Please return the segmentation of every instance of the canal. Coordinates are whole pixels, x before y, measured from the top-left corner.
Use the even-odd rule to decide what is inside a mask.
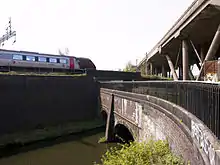
[[[15,152],[9,156],[0,159],[0,165],[92,165],[95,161],[100,164],[100,159],[102,154],[110,147],[109,144],[99,144],[98,141],[100,138],[104,136],[104,128],[99,128],[94,130],[83,133],[77,135],[73,135],[56,139],[56,140],[44,142],[40,142],[26,146],[22,148],[16,149],[12,149],[10,152]],[[114,145],[116,144],[111,144],[111,146]],[[12,150],[17,150],[13,151]]]

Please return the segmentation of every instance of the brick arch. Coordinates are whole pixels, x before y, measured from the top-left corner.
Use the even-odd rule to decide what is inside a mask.
[[[131,125],[126,122],[127,121],[115,119],[115,126],[113,127],[117,128],[115,127],[120,124],[121,125],[122,125],[127,128],[130,133],[132,136],[135,141],[137,138],[137,133],[136,135],[135,130],[132,130],[134,129],[130,126]]]
[[[109,115],[107,111],[105,110],[101,110],[100,114],[101,114],[102,119],[106,121],[107,123],[108,115]]]

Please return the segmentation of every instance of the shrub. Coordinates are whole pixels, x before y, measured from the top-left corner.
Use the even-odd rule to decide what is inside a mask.
[[[165,77],[154,75],[142,75],[144,74],[140,75],[143,76],[141,77],[147,80],[162,80],[167,81],[174,80],[171,78]]]
[[[106,137],[101,137],[98,142],[99,143],[106,143],[107,141]]]
[[[103,165],[183,165],[184,161],[179,157],[174,155],[170,150],[168,142],[160,140],[156,141],[150,140],[152,141],[139,143],[137,142],[132,142],[128,144],[121,145],[121,149],[118,149],[118,147],[111,148],[102,156],[101,161]],[[99,165],[97,164],[95,163],[95,165]]]

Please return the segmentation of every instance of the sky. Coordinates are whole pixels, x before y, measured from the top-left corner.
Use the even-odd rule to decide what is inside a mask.
[[[30,51],[45,53],[58,54],[58,49],[64,50],[67,46],[69,50],[69,55],[79,57],[89,57],[95,64],[97,69],[106,70],[114,70],[123,69],[128,61],[130,61],[135,64],[144,58],[146,52],[149,52],[173,25],[177,20],[191,4],[193,0],[130,0],[0,0],[1,8],[0,21],[0,36],[5,34],[9,16],[12,20],[12,30],[16,31],[17,35],[15,44],[13,44],[14,39],[8,40],[2,48],[6,49]]]

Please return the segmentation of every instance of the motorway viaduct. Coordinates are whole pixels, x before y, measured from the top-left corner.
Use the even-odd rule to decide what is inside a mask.
[[[146,55],[143,60],[139,63],[138,67],[139,69],[143,68],[146,70],[146,74],[161,74],[166,77],[168,72],[172,74],[172,75],[175,80],[180,79],[187,80],[194,79],[192,72],[191,65],[192,67],[195,63],[200,70],[199,74],[202,78],[203,74],[202,73],[204,66],[204,62],[211,60],[217,60],[220,56],[220,51],[219,47],[220,43],[220,0],[195,0],[164,36]],[[179,70],[179,78],[176,71]],[[199,80],[199,77],[196,78]]]
[[[220,145],[216,136],[216,131],[214,134],[199,118],[199,113],[194,113],[189,112],[190,104],[189,98],[190,100],[195,102],[191,104],[201,103],[202,98],[197,98],[201,101],[196,102],[196,97],[189,96],[189,92],[181,93],[180,89],[183,82],[179,84],[178,83],[179,89],[174,84],[174,82],[136,82],[132,83],[128,82],[103,82],[100,92],[101,112],[106,118],[107,122],[106,127],[106,138],[111,141],[116,134],[128,140],[145,141],[152,139],[157,140],[163,140],[167,139],[173,152],[182,156],[185,160],[189,160],[194,165],[220,165]],[[188,102],[187,105],[189,109],[185,109],[184,106],[179,106],[172,101],[171,95],[177,98],[187,94],[187,98],[185,102],[180,101],[179,104]],[[192,81],[190,86],[188,83],[188,87],[182,90],[188,91],[194,85],[198,86],[198,82],[193,84]],[[203,90],[214,84],[203,84]],[[160,84],[166,84],[165,87],[172,86],[173,92],[171,88],[163,88]],[[220,126],[216,126],[218,130]],[[124,135],[119,133],[124,132]],[[211,125],[210,128],[214,128]],[[175,94],[174,90],[177,91]]]

